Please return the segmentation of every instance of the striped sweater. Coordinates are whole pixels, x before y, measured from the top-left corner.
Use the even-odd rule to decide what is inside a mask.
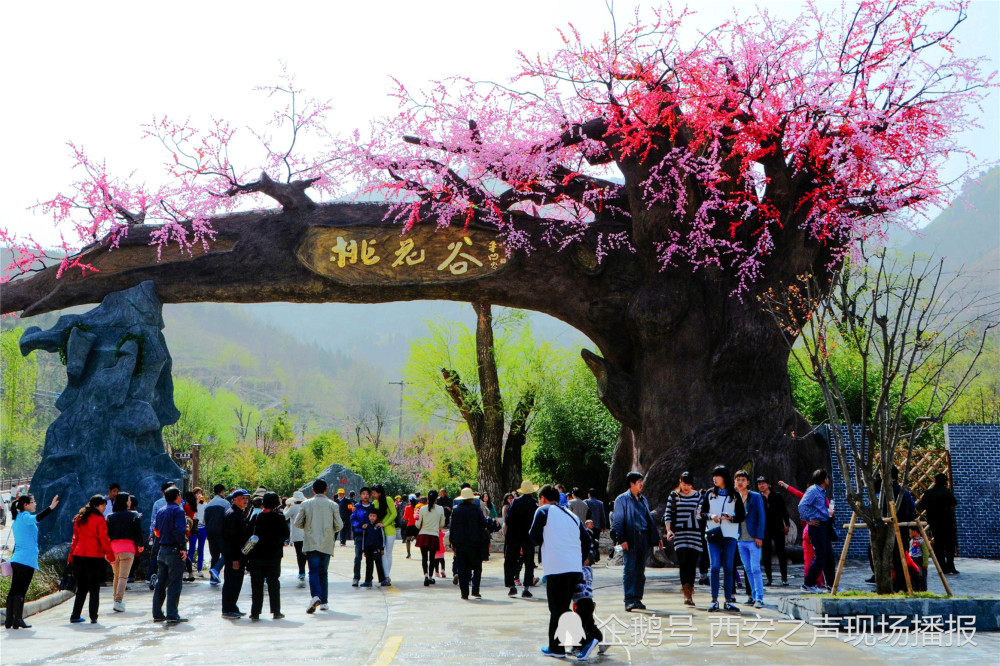
[[[698,518],[698,514],[702,497],[700,493],[695,492],[689,496],[684,496],[675,491],[671,492],[668,498],[665,519],[674,533],[673,545],[675,549],[688,548],[701,552],[702,548],[702,532],[704,528],[704,522]]]

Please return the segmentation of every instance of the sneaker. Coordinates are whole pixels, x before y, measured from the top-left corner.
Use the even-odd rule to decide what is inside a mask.
[[[327,604],[323,603],[325,604],[320,604],[319,609],[319,610],[323,611],[327,611],[330,609],[329,608],[328,604]]]
[[[540,649],[543,656],[555,658],[559,659],[563,659],[567,656],[562,653],[558,653],[552,652],[547,646]]]
[[[757,600],[753,603],[753,607],[756,609],[760,609],[764,608],[764,604],[762,600]]]
[[[166,617],[166,623],[171,625],[180,624],[178,623],[188,622],[188,618],[180,617]]]
[[[781,586],[786,587],[790,586],[789,585],[789,582],[786,580],[782,580],[781,585]]]
[[[309,605],[306,611],[308,615],[309,614],[313,614],[317,608],[321,605],[321,600],[317,597],[312,597]]]
[[[305,574],[300,573],[299,575],[298,573],[297,579],[300,581],[304,581],[305,579]]]
[[[71,617],[70,619],[70,623],[82,623],[86,621],[84,618],[80,617]]]
[[[815,594],[819,594],[823,592],[819,588],[810,586],[803,584],[800,589],[806,593]]]
[[[522,592],[521,596],[523,597],[521,598],[533,598],[533,594],[527,589],[529,588],[525,588]]]
[[[359,587],[359,583],[360,583],[359,579],[354,579],[352,582],[352,587]]]
[[[222,613],[222,617],[226,619],[230,619],[237,620],[242,618],[242,614],[235,612],[228,612],[226,613]]]
[[[634,603],[634,608],[640,610],[647,610],[647,609],[644,604],[640,601]]]
[[[725,605],[724,610],[730,612],[734,612],[739,613],[740,611],[738,607],[735,604],[727,602]]]
[[[158,575],[154,573],[154,574],[151,575],[149,579],[148,584],[150,590],[154,590],[158,576]]]
[[[717,601],[713,601],[709,607],[708,606],[707,612],[718,612],[720,609],[719,605]]]
[[[749,606],[753,606],[754,600],[752,596],[748,596],[746,600],[745,604]]]
[[[824,593],[830,593],[832,592],[832,588],[830,586],[826,585],[821,585],[823,586],[818,586],[820,590]]]
[[[113,611],[118,612],[125,612],[125,607],[123,603],[124,602],[114,602],[113,607]]]
[[[577,657],[577,661],[584,661],[588,659],[598,647],[599,642],[596,638],[591,640],[580,648]]]
[[[540,579],[536,577],[534,577],[531,584],[533,586],[538,586],[540,583]]]
[[[215,569],[210,569],[209,572],[210,577],[210,581],[212,585],[218,585],[221,581],[218,573]]]
[[[636,607],[637,606],[633,603],[626,603],[625,606],[625,611],[628,612],[632,612]]]
[[[511,597],[516,597],[517,595],[517,588],[515,587],[510,587],[508,592],[508,596]]]
[[[598,654],[601,655],[605,654],[608,649],[610,645],[606,643],[600,643],[598,647]]]
[[[392,586],[392,585],[391,581],[387,580],[380,582],[380,586],[384,587],[388,587]]]
[[[162,616],[158,617],[154,616],[151,621],[158,622],[162,622],[166,621],[166,617]]]
[[[272,613],[272,617],[274,620],[278,620],[286,618],[285,617],[285,615],[279,612],[277,613]]]
[[[426,587],[431,585],[433,581],[433,580],[425,576],[423,584]]]
[[[204,578],[204,573],[202,570],[198,570],[196,575],[197,575],[198,578]]]
[[[360,584],[361,589],[362,588],[371,588],[373,587],[372,582],[368,581],[366,581]]]

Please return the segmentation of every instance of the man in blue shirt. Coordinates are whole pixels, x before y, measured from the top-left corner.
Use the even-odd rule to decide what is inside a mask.
[[[816,585],[819,574],[823,572],[825,581],[834,581],[834,556],[829,531],[831,517],[827,507],[826,488],[831,484],[826,470],[818,469],[813,473],[812,484],[806,491],[798,506],[800,518],[809,525],[809,537],[815,552],[815,557],[806,574],[803,590],[813,593],[823,592]]]
[[[152,599],[152,613],[154,621],[167,621],[170,625],[188,620],[179,616],[178,605],[181,592],[187,541],[186,530],[186,519],[182,508],[180,490],[175,487],[170,487],[164,493],[165,506],[156,514],[154,528],[159,535],[158,545],[159,551],[157,556],[158,576]],[[167,613],[163,614],[164,597],[166,597]]]
[[[612,520],[612,535],[616,542],[622,546],[624,563],[623,574],[624,599],[626,611],[630,612],[635,609],[646,610],[643,601],[645,579],[645,564],[651,548],[655,544],[662,549],[663,545],[658,528],[650,512],[648,502],[642,494],[644,479],[643,474],[632,471],[625,477],[630,488],[615,499]]]

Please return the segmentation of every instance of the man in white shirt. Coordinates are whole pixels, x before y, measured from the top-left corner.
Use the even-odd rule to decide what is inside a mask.
[[[536,511],[529,533],[531,540],[542,548],[542,565],[545,571],[546,590],[550,615],[548,646],[542,648],[543,655],[558,658],[565,658],[566,647],[557,635],[557,631],[560,617],[570,609],[573,594],[581,579],[583,566],[589,555],[591,539],[586,529],[577,517],[565,507],[559,506],[559,492],[554,486],[546,485],[539,490],[539,507]]]

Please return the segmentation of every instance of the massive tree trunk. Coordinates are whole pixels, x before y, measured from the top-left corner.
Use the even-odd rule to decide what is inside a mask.
[[[3,286],[2,311],[31,315],[100,300],[106,294],[152,279],[162,302],[232,301],[341,302],[376,303],[402,300],[437,299],[489,303],[545,312],[576,327],[593,341],[601,355],[585,352],[584,359],[596,375],[602,400],[623,426],[608,480],[594,478],[593,485],[607,484],[612,493],[622,488],[625,473],[633,469],[648,472],[647,492],[654,506],[662,506],[680,471],[691,470],[701,485],[709,485],[712,465],[755,463],[755,472],[802,481],[808,471],[824,464],[823,449],[791,406],[787,366],[788,352],[773,321],[758,310],[753,293],[734,298],[732,277],[708,268],[693,274],[687,269],[660,270],[652,249],[643,244],[641,225],[632,230],[638,251],[617,250],[596,261],[596,234],[624,230],[621,221],[600,221],[590,224],[582,239],[560,252],[543,237],[547,226],[525,215],[521,221],[534,238],[532,253],[512,252],[507,260],[452,277],[427,260],[423,273],[404,278],[390,270],[395,245],[407,238],[439,255],[462,244],[460,227],[436,232],[432,225],[419,225],[405,235],[384,220],[388,208],[374,204],[327,204],[304,210],[264,211],[223,217],[212,221],[218,237],[207,252],[197,246],[189,256],[171,247],[158,262],[148,226],[135,226],[119,247],[110,252],[101,244],[85,249],[80,258],[99,270],[82,276],[73,270],[57,280],[55,266]],[[484,458],[493,462],[479,470],[481,485],[497,497],[520,481],[510,465],[504,472],[502,440],[492,441]],[[336,236],[378,239],[370,244],[384,256],[371,266],[351,260],[341,272],[331,251]],[[827,260],[816,249],[802,249],[801,237],[777,263],[787,268],[761,283],[761,290],[785,277],[813,269]],[[473,256],[490,240],[498,240],[494,228],[473,224],[468,228]],[[524,439],[521,433],[507,443],[511,446]]]

